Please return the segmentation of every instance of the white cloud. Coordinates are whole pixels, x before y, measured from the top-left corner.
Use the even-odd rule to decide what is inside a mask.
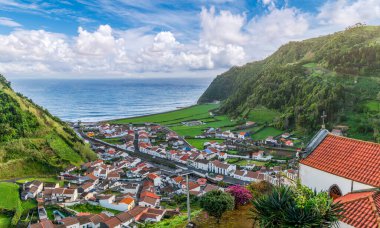
[[[330,1],[325,4],[321,8],[319,13],[317,17],[321,24],[334,25],[349,26],[359,22],[370,23],[380,23],[380,4],[379,0],[359,0],[355,1],[341,0],[336,1]]]
[[[380,12],[379,5],[376,0],[366,0],[326,2],[315,14],[304,12],[296,8],[276,8],[273,0],[259,0],[265,5],[269,7],[265,14],[248,19],[245,13],[233,13],[227,10],[217,10],[213,7],[209,8],[202,8],[199,17],[200,30],[178,31],[174,29],[167,29],[160,32],[152,32],[154,28],[147,26],[124,30],[117,30],[108,25],[100,25],[94,32],[79,26],[77,35],[71,36],[39,30],[22,30],[17,24],[13,24],[16,29],[7,35],[0,35],[0,72],[15,75],[35,74],[49,75],[53,74],[90,76],[95,75],[115,75],[119,76],[163,72],[168,75],[177,72],[195,72],[199,70],[206,72],[219,72],[235,65],[240,65],[253,60],[257,60],[269,55],[280,46],[292,40],[299,40],[333,32],[360,21],[370,23],[380,22]],[[3,19],[11,27],[13,21],[0,18],[0,24]],[[184,34],[192,33],[188,39],[182,39]],[[5,1],[11,4],[10,0],[0,0],[0,4]]]
[[[18,23],[13,20],[14,19],[4,17],[0,17],[0,25],[6,26],[9,27],[19,27],[22,25]]]

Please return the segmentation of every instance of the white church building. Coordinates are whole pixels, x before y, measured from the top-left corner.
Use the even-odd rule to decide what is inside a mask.
[[[309,143],[299,165],[299,174],[302,184],[318,191],[326,191],[337,201],[344,199],[345,207],[359,201],[354,200],[362,200],[363,194],[356,193],[368,192],[373,195],[375,202],[380,206],[380,193],[374,189],[380,188],[380,144],[335,135],[324,129],[322,129]],[[360,212],[361,208],[356,211],[347,210],[344,214],[349,213],[346,217],[351,219],[341,219],[341,227],[366,227],[373,222],[374,227],[380,227],[380,208],[374,207],[365,210],[371,210],[366,212]],[[363,218],[363,214],[353,215],[353,213],[357,212],[368,214],[368,218]]]

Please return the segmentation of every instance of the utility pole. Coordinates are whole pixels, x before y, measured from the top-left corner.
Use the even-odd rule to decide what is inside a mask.
[[[324,110],[323,113],[321,117],[322,119],[322,129],[325,129],[325,118],[328,116],[324,113],[326,112]]]
[[[191,221],[191,212],[190,203],[189,188],[189,183],[188,174],[186,174],[186,178],[187,192],[187,207],[188,219],[188,223],[192,222]]]

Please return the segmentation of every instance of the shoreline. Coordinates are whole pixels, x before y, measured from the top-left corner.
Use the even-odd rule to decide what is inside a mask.
[[[109,122],[121,120],[125,120],[135,118],[143,117],[147,117],[155,115],[162,114],[170,113],[175,111],[187,109],[201,104],[193,104],[193,105],[181,107],[182,108],[177,108],[172,110],[155,113],[149,114],[140,115],[128,117],[113,119],[106,120],[92,121],[81,121],[81,123],[94,123]],[[76,122],[70,121],[65,121],[71,123],[76,123],[77,121]]]

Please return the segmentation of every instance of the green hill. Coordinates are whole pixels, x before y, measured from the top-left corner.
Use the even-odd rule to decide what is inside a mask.
[[[53,116],[46,110],[35,104],[29,99],[20,94],[13,91],[8,81],[0,74],[0,174],[0,179],[38,175],[51,175],[61,170],[70,164],[79,166],[82,162],[96,158],[94,152],[76,135],[74,131],[58,118]]]
[[[348,134],[353,137],[371,140],[379,140],[380,123],[379,119],[380,63],[380,26],[357,26],[329,35],[297,42],[291,42],[283,46],[269,57],[261,61],[249,63],[241,67],[233,67],[228,71],[218,76],[200,98],[198,103],[211,102],[217,100],[222,101],[219,111],[234,116],[248,116],[255,107],[264,106],[270,109],[275,109],[281,113],[273,124],[277,127],[284,128],[292,128],[305,133],[310,133],[321,127],[321,113],[326,110],[327,116],[327,127],[331,128],[337,124],[341,124],[349,126]]]

